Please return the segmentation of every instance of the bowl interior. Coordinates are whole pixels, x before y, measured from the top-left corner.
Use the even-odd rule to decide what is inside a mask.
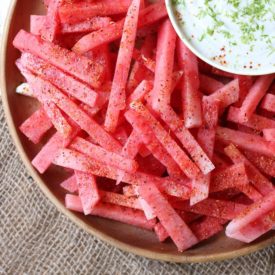
[[[222,43],[216,42],[211,37],[211,35],[203,36],[204,44],[200,46],[200,45],[194,41],[201,41],[201,36],[196,38],[196,34],[199,35],[202,25],[197,29],[187,31],[184,26],[191,25],[195,26],[199,24],[196,20],[199,16],[192,15],[190,18],[185,18],[184,12],[181,16],[182,9],[188,10],[183,1],[165,0],[168,14],[174,28],[181,39],[192,52],[201,59],[212,66],[230,73],[242,75],[262,75],[274,73],[274,56],[264,50],[258,46],[256,52],[252,52],[239,41],[237,48],[241,50],[236,52],[236,47],[228,45],[227,44],[225,37],[220,37],[216,40]],[[224,60],[221,55],[225,53],[227,57]],[[226,48],[226,52],[220,51],[222,47]],[[193,11],[192,0],[191,2],[190,11]],[[259,64],[252,67],[251,64]],[[189,33],[193,33],[191,38]],[[262,41],[263,45],[265,44],[263,39]],[[272,35],[270,35],[270,39],[272,39]],[[251,54],[247,55],[249,51]],[[177,5],[174,3],[180,3]],[[241,61],[234,62],[238,60]],[[184,20],[186,20],[184,24]]]
[[[57,207],[61,211],[77,224],[92,234],[124,250],[140,255],[156,259],[179,262],[201,262],[213,260],[220,260],[245,254],[255,251],[275,242],[275,232],[266,235],[252,244],[244,244],[240,242],[226,238],[223,233],[216,236],[183,253],[178,253],[175,246],[170,241],[163,243],[159,243],[153,232],[149,232],[120,223],[104,219],[93,217],[86,217],[80,214],[69,212],[64,206],[64,197],[65,193],[59,186],[60,181],[66,177],[66,172],[62,169],[53,167],[43,175],[39,175],[31,166],[30,161],[40,149],[41,145],[34,146],[17,130],[19,125],[37,108],[37,103],[32,99],[15,94],[15,89],[17,85],[21,83],[23,79],[14,64],[15,60],[19,57],[20,53],[12,47],[12,41],[17,32],[22,28],[28,30],[29,28],[29,16],[32,14],[40,14],[44,11],[42,5],[39,1],[19,0],[13,2],[6,27],[6,33],[4,36],[1,58],[1,88],[3,95],[3,102],[7,118],[12,136],[23,161],[42,190],[46,195]]]

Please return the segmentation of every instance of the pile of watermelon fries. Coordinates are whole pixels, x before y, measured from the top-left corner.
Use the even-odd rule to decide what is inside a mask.
[[[274,74],[255,77],[235,75],[215,69],[197,58],[178,38],[168,18],[164,1],[156,1],[152,4],[145,0],[45,0],[46,15],[30,15],[30,32],[21,29],[12,43],[23,55],[15,62],[26,82],[17,88],[17,92],[34,98],[40,102],[40,107],[20,127],[20,131],[34,144],[42,143],[43,147],[32,161],[33,166],[43,175],[52,164],[64,167],[69,173],[68,178],[60,184],[66,192],[65,204],[68,209],[125,223],[147,230],[153,230],[161,243],[170,237],[181,252],[224,230],[227,236],[248,243],[255,240],[267,232],[275,229],[275,190],[273,185],[275,174],[275,91]],[[48,140],[44,137],[53,127],[56,131]]]

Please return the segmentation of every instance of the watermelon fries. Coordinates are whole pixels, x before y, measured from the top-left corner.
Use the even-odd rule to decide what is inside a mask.
[[[31,31],[20,30],[12,44],[23,54],[15,63],[26,81],[16,89],[19,94],[32,97],[40,102],[40,106],[19,128],[22,134],[34,144],[44,145],[31,163],[41,174],[46,173],[52,165],[64,167],[68,173],[68,178],[60,184],[64,191],[64,202],[67,208],[84,214],[97,216],[153,231],[161,243],[170,238],[181,252],[223,231],[230,238],[249,243],[275,228],[275,191],[274,187],[275,167],[275,103],[274,74],[255,77],[233,75],[213,68],[197,58],[178,38],[168,18],[164,1],[128,0],[47,0],[45,6],[47,11],[45,15],[32,15],[30,19]]]

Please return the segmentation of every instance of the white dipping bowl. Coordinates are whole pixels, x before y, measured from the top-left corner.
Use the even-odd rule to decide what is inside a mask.
[[[234,46],[230,46],[228,41],[224,36],[214,40],[213,36],[206,34],[205,30],[208,27],[207,20],[204,21],[205,24],[201,24],[194,10],[196,9],[190,9],[192,5],[197,5],[200,0],[195,1],[191,0],[185,0],[185,5],[178,6],[172,3],[178,0],[165,0],[169,17],[179,37],[194,54],[207,63],[221,70],[231,73],[242,75],[262,75],[275,73],[275,19],[271,20],[268,27],[271,31],[269,38],[269,44],[268,45],[272,50],[271,54],[267,49],[267,45],[264,39],[255,39],[256,46],[252,52],[247,51],[248,46],[241,43],[242,42],[238,39]],[[232,31],[234,39],[238,38],[238,29],[235,29],[236,32]],[[202,29],[204,31],[203,44],[200,44],[199,41],[202,36]],[[219,5],[223,5],[225,1],[216,1]],[[227,42],[226,51],[224,46]],[[224,26],[228,26],[226,21]],[[193,27],[198,25],[199,22],[199,27]],[[226,20],[227,22],[227,18],[222,18]],[[183,25],[182,22],[186,22]]]

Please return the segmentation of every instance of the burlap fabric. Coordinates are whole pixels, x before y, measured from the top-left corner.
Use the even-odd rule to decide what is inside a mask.
[[[252,255],[224,262],[201,264],[172,264],[150,260],[123,252],[93,237],[77,227],[63,215],[59,213],[51,203],[42,193],[25,168],[17,153],[10,136],[3,112],[2,103],[0,102],[0,201],[0,274],[125,274],[129,275],[154,274],[197,274],[201,275],[218,274],[263,274],[268,275],[275,274],[275,246],[266,249]]]

